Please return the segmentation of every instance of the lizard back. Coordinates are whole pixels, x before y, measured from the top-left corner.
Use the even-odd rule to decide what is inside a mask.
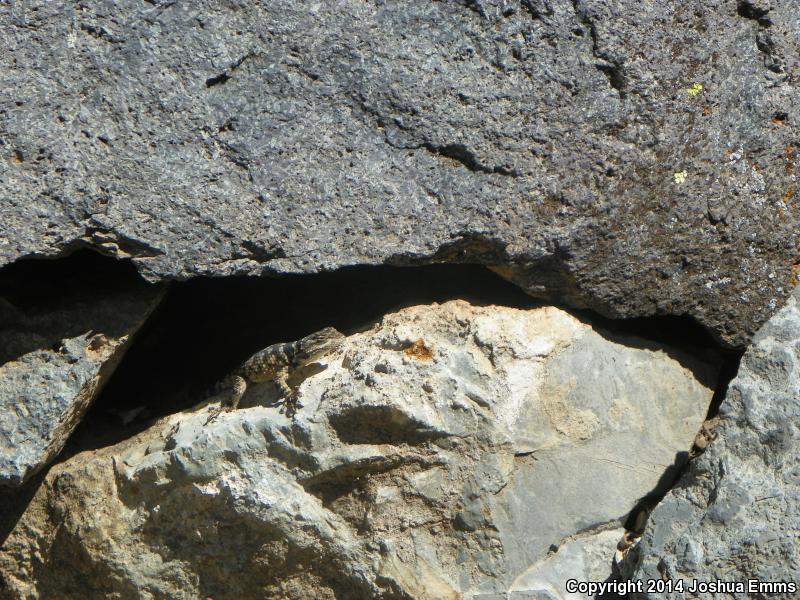
[[[333,327],[327,327],[295,341],[274,344],[258,352],[245,361],[236,374],[240,375],[253,382],[267,381],[276,377],[280,371],[286,369],[293,370],[311,363],[331,352],[340,346],[345,336]]]

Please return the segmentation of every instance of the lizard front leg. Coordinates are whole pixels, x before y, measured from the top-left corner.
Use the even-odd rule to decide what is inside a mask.
[[[229,396],[226,405],[220,405],[217,409],[212,411],[205,423],[206,425],[216,419],[223,411],[227,412],[236,409],[247,388],[247,383],[244,377],[236,375],[225,380],[223,388],[229,390]]]
[[[288,381],[290,374],[289,366],[284,366],[278,370],[274,377],[274,381],[280,391],[281,396],[284,400],[294,394],[294,390],[289,386]]]
[[[287,365],[279,370],[275,377],[275,382],[280,391],[285,411],[288,416],[293,416],[300,406],[298,399],[299,397],[299,390],[295,387],[290,386],[288,382],[290,375],[290,370]]]
[[[229,403],[227,410],[234,410],[238,408],[238,405],[247,388],[247,383],[245,378],[237,375],[232,378],[231,385],[231,389]]]

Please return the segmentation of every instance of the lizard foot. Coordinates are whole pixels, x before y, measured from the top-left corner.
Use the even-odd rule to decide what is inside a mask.
[[[226,406],[224,407],[220,407],[211,412],[209,416],[203,425],[207,425],[217,419],[218,416],[224,412],[231,412],[234,408],[230,406]]]
[[[292,419],[302,406],[299,400],[300,395],[298,391],[292,391],[283,401],[283,405],[279,411]]]

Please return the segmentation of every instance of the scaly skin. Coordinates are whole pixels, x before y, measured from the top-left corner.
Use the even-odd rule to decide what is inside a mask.
[[[230,395],[224,410],[235,410],[250,383],[259,383],[274,381],[280,389],[286,411],[291,416],[299,408],[297,387],[300,382],[290,385],[289,381],[294,372],[317,361],[340,347],[345,336],[333,327],[327,327],[293,342],[274,344],[258,352],[245,361],[239,368],[221,382],[219,387],[223,390],[230,390]],[[220,408],[207,422],[212,420],[224,409]]]

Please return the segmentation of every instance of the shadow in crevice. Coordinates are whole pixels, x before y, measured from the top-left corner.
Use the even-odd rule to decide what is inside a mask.
[[[440,431],[428,428],[424,423],[415,420],[403,411],[391,406],[373,406],[365,405],[355,407],[343,413],[330,416],[329,423],[336,433],[337,437],[345,444],[385,444],[418,446],[445,435]]]
[[[728,389],[731,381],[736,377],[745,350],[730,352],[723,354],[723,361],[719,373],[714,393],[706,418],[711,419],[718,415],[722,403],[727,396]]]
[[[623,524],[626,530],[641,534],[644,530],[649,515],[655,507],[674,486],[682,476],[689,461],[690,455],[688,451],[679,451],[676,455],[671,465],[666,468],[653,488],[653,490],[638,500]]]
[[[51,466],[46,466],[33,476],[21,486],[16,488],[0,488],[0,548],[4,544],[7,537],[12,531],[44,481]],[[2,591],[2,577],[0,573],[0,591]]]
[[[690,456],[689,452],[681,451],[676,454],[672,464],[662,474],[651,492],[639,499],[622,524],[627,532],[633,532],[637,537],[642,535],[651,512],[671,489],[675,486],[683,474],[689,462]],[[594,594],[594,600],[632,600],[637,597],[635,593],[626,593],[620,594],[615,591],[608,591],[602,594]],[[613,589],[625,589],[620,586],[628,580],[623,578],[616,565],[608,564],[612,572],[602,583],[609,584],[616,584]]]
[[[0,269],[0,365],[37,350],[48,350],[58,346],[63,339],[76,337],[91,331],[100,331],[111,337],[118,337],[124,334],[129,323],[119,317],[123,306],[155,287],[143,281],[129,261],[118,261],[84,249],[64,259],[53,260],[37,259],[22,260]]]
[[[575,315],[591,325],[597,333],[609,341],[629,347],[643,350],[663,352],[693,374],[694,378],[707,388],[717,390],[721,372],[729,357],[739,356],[741,353],[726,352],[721,349],[710,333],[689,316],[658,316],[615,320],[602,317],[588,311],[572,311]]]

